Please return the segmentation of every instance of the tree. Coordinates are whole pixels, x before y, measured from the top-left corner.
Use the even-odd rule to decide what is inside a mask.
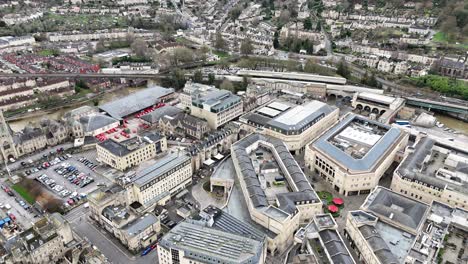
[[[248,80],[247,76],[244,75],[242,81],[241,88],[244,92],[247,88],[249,83],[249,78]]]
[[[213,85],[215,81],[215,75],[213,73],[209,73],[208,76],[208,83],[209,85]]]
[[[273,46],[276,50],[277,49],[280,47],[279,40],[279,35],[278,31],[275,31],[274,35]]]
[[[136,39],[135,39],[131,45],[131,48],[137,57],[144,58],[147,56],[148,52],[148,48],[147,43],[142,39],[138,38]]]
[[[102,38],[100,38],[96,45],[96,52],[102,52],[106,50],[105,44],[105,40]]]
[[[249,38],[245,38],[242,42],[240,48],[240,53],[245,56],[252,54],[254,48],[250,39]]]
[[[203,80],[203,75],[201,71],[201,69],[200,71],[199,69],[195,71],[193,76],[193,80],[194,82],[201,83]]]
[[[304,29],[309,30],[313,29],[312,28],[312,21],[310,17],[309,17],[305,19],[303,23],[303,25]]]
[[[220,89],[225,90],[226,90],[230,91],[234,93],[235,92],[234,85],[233,86],[232,82],[225,78],[221,84],[220,85]]]
[[[176,68],[171,71],[169,79],[170,85],[171,86],[177,89],[179,89],[183,88],[186,82],[185,76],[185,72],[182,70],[178,68]]]
[[[448,16],[442,24],[441,26],[441,30],[446,36],[448,41],[450,42],[454,40],[455,40],[457,33],[457,22],[456,17],[452,16]]]
[[[176,66],[180,64],[181,63],[186,63],[193,62],[194,58],[192,50],[184,47],[178,47],[180,48],[175,48],[171,57],[171,63]]]
[[[337,69],[337,73],[340,75],[345,78],[349,78],[350,76],[350,71],[344,59],[342,59],[338,64]]]
[[[233,20],[237,20],[238,18],[242,12],[242,8],[239,6],[234,8],[230,10],[232,11],[229,11],[229,17]]]
[[[279,18],[279,24],[282,25],[283,25],[287,24],[290,20],[291,16],[291,12],[289,10],[285,9],[281,11]]]
[[[215,47],[216,49],[221,50],[225,50],[225,45],[226,45],[225,41],[222,36],[221,32],[218,31],[216,34]]]

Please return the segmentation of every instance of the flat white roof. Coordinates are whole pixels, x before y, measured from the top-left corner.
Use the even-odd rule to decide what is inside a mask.
[[[371,93],[365,92],[361,92],[360,94],[359,92],[359,97],[365,99],[375,101],[386,104],[390,104],[394,102],[396,98],[384,95]]]
[[[290,106],[279,102],[273,102],[269,104],[268,107],[273,108],[277,110],[284,111],[290,108]]]
[[[317,111],[323,106],[325,105],[325,104],[319,101],[312,101],[304,105],[299,105],[294,107],[282,115],[275,119],[275,121],[288,125],[294,125],[299,123],[311,114]]]
[[[225,156],[219,153],[213,157],[216,158],[214,159],[220,160]]]
[[[210,166],[214,163],[216,162],[210,158],[210,159],[204,161],[203,164],[208,165],[206,166]]]
[[[279,115],[282,112],[268,107],[263,107],[256,111],[270,117],[275,117]]]
[[[346,139],[352,140],[352,141],[361,143],[362,144],[370,146],[374,146],[381,138],[382,136],[375,134],[370,133],[363,130],[359,130],[354,128],[350,126],[348,126],[340,133],[339,134],[340,137]]]

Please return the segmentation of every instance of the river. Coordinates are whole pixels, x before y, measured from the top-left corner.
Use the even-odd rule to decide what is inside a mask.
[[[468,135],[468,122],[465,122],[449,116],[437,113],[434,114],[434,116],[438,119],[436,120],[442,123],[447,127],[463,133],[466,135]]]
[[[40,120],[41,118],[46,117],[50,119],[60,119],[66,112],[78,107],[77,105],[73,107],[65,107],[46,114],[42,116],[28,117],[20,120],[12,121],[8,122],[10,126],[13,131],[19,131],[23,129],[27,124],[36,122]],[[104,94],[99,100],[99,104],[104,104],[108,102],[130,94],[146,87],[129,87],[127,88],[120,89],[116,91]],[[91,102],[83,103],[83,105],[90,105],[94,104],[90,101]]]

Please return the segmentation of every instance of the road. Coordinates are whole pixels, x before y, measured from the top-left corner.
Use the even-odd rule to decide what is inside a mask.
[[[157,253],[155,250],[143,257],[138,255],[136,256],[129,252],[117,239],[101,228],[95,225],[88,216],[88,209],[83,206],[79,206],[68,213],[65,217],[70,223],[72,228],[75,233],[95,246],[104,254],[110,263],[115,264],[150,264],[159,263],[157,257]]]
[[[12,190],[15,195],[16,196],[9,196],[7,193],[0,189],[0,203],[4,205],[8,204],[12,207],[9,210],[5,209],[2,210],[6,213],[9,212],[14,214],[16,216],[16,220],[23,229],[27,229],[33,225],[31,224],[37,220],[37,218],[34,218],[34,213],[29,212],[22,207],[15,199],[16,197],[24,201],[24,199],[18,194],[13,190]],[[1,179],[1,184],[7,186],[9,186],[3,182],[6,179]]]

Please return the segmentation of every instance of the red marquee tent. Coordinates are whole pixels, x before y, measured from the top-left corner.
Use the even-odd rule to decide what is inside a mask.
[[[339,211],[339,208],[337,206],[333,205],[330,205],[329,204],[328,209],[331,213],[335,213]]]
[[[343,205],[344,203],[343,199],[341,198],[333,198],[332,202],[334,202],[332,203],[336,205],[340,206],[338,205]]]

